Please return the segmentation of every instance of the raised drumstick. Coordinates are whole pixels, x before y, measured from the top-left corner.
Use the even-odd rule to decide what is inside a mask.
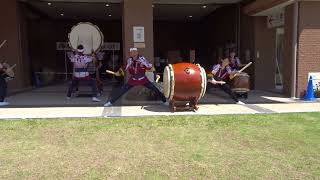
[[[252,62],[249,62],[248,64],[241,69],[238,73],[241,73],[242,72],[252,64]]]
[[[8,40],[4,40],[0,45],[0,48],[2,48],[2,47],[7,41]]]
[[[249,67],[252,63],[251,61],[250,63],[249,63],[240,70],[235,74],[234,75],[229,78],[232,79],[242,72]]]
[[[16,66],[16,64],[14,64],[14,65],[8,68],[7,70],[11,70],[15,68]]]
[[[160,75],[156,75],[156,81],[155,81],[157,84],[160,78]]]

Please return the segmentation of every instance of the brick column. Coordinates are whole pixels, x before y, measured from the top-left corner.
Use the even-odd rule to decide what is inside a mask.
[[[128,57],[128,51],[130,47],[134,47],[136,45],[133,41],[133,26],[143,26],[145,34],[145,48],[139,48],[139,52],[146,57],[149,61],[153,62],[154,55],[153,32],[153,15],[152,0],[123,0],[123,23],[122,28],[123,34],[123,45],[124,61],[126,61],[126,57]]]
[[[297,74],[297,94],[300,98],[307,86],[308,80],[308,72],[320,72],[320,23],[319,19],[320,13],[320,2],[314,2],[302,1],[301,3],[300,1],[299,16],[298,43],[298,51]]]
[[[283,73],[283,91],[286,96],[290,97],[292,94],[292,82],[293,84],[292,74],[293,52],[294,51],[293,44],[293,40],[294,16],[294,4],[290,5],[285,8],[285,12],[284,31],[285,31],[284,38],[284,47],[283,70],[282,75]]]
[[[125,64],[128,57],[128,52],[130,47],[136,47],[139,49],[139,53],[144,56],[153,64],[154,59],[153,26],[153,15],[152,0],[123,0],[123,18],[122,25],[123,47],[123,60]],[[148,100],[149,93],[140,93],[143,92],[149,92],[148,90],[146,91],[144,87],[140,86],[131,90],[125,95],[125,99],[131,102],[138,101],[143,101]],[[144,36],[145,42],[136,44],[134,41],[133,28],[135,26],[144,27]],[[150,72],[145,73],[152,82],[154,77],[152,72]],[[140,49],[141,45],[146,47]]]

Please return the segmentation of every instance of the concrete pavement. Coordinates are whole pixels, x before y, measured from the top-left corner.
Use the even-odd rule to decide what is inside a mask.
[[[104,101],[97,103],[91,101],[89,89],[84,89],[83,93],[88,95],[81,96],[68,101],[65,97],[67,87],[64,83],[59,85],[46,87],[14,95],[7,99],[12,105],[5,107],[0,107],[0,119],[18,119],[41,118],[72,118],[119,117],[163,116],[176,115],[209,115],[232,114],[251,114],[274,113],[315,112],[320,112],[320,101],[310,103],[283,97],[279,94],[275,93],[260,91],[252,91],[249,95],[249,99],[243,101],[247,104],[243,105],[237,105],[233,103],[228,96],[219,90],[215,89],[208,89],[206,95],[200,102],[200,109],[196,112],[190,112],[186,111],[182,112],[171,113],[168,107],[162,104],[160,101],[141,99],[134,100],[124,97],[112,107],[108,107],[104,108],[103,105],[110,95],[114,90],[110,87],[105,88],[105,92],[101,98]]]

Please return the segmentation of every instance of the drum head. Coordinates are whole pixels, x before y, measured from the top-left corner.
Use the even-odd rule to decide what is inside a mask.
[[[173,70],[171,65],[169,65],[165,67],[163,75],[163,91],[164,95],[166,98],[171,100],[173,96],[174,86],[174,77]]]
[[[199,100],[204,96],[206,92],[207,82],[207,77],[205,69],[198,64],[197,65],[199,68],[201,72],[201,80],[202,78],[201,87],[201,92],[198,100]]]
[[[70,47],[71,47],[75,50],[76,50],[78,45],[80,45],[80,44],[84,46],[84,54],[91,54],[93,49],[94,52],[97,52],[103,44],[104,40],[103,34],[101,32],[98,27],[88,22],[84,23],[82,22],[73,27],[70,33],[69,34],[69,41]]]
[[[168,66],[166,66],[164,70],[163,79],[163,93],[166,98],[169,98],[170,94],[170,71]]]

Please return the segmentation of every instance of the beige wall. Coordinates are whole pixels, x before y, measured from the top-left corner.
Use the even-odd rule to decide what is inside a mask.
[[[122,29],[123,35],[124,61],[128,56],[128,52],[129,48],[134,46],[133,37],[133,27],[136,26],[144,26],[145,36],[145,43],[146,47],[144,48],[139,49],[140,53],[142,54],[152,62],[153,62],[154,55],[153,34],[153,15],[152,0],[123,0],[123,22]]]

